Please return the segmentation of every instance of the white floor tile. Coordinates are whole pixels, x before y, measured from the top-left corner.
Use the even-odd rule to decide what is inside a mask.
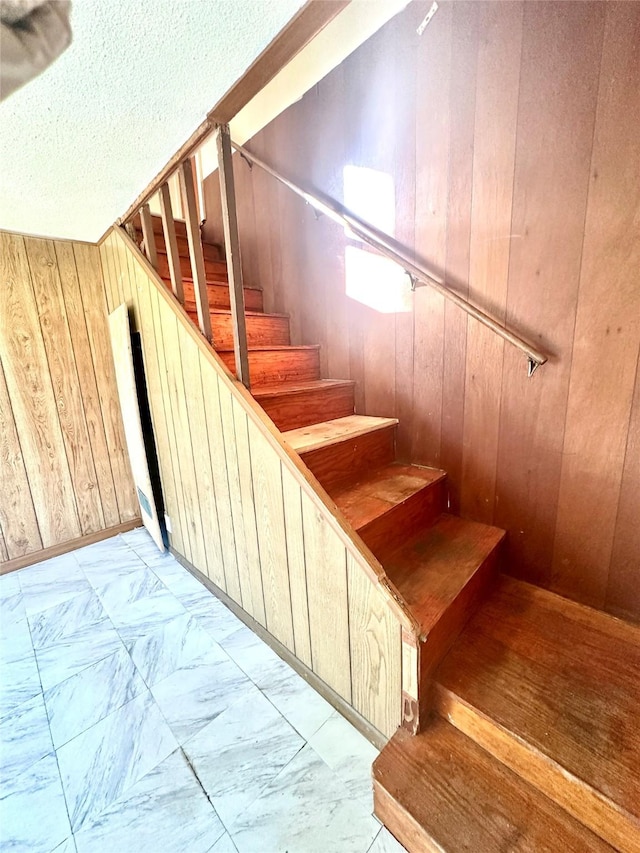
[[[75,837],[71,836],[66,839],[57,847],[55,849],[52,853],[77,853],[77,850],[74,838]]]
[[[53,751],[52,743],[45,706],[41,695],[38,695],[18,707],[0,721],[0,775],[3,793],[12,790],[15,780],[45,756]]]
[[[256,798],[277,773],[285,766],[305,743],[300,737],[256,688],[253,693],[233,705],[183,746],[185,752],[223,823],[228,827]]]
[[[210,853],[237,853],[237,849],[233,843],[229,834],[226,831],[223,836],[216,842],[209,852]]]
[[[279,673],[282,660],[274,651],[246,626],[241,623],[236,630],[219,640],[220,644],[228,654],[249,677],[258,685],[268,672],[274,670]]]
[[[108,584],[97,591],[103,605],[113,624],[126,642],[145,635],[171,618],[185,614],[186,610],[176,598],[147,567]]]
[[[54,745],[57,749],[145,691],[146,686],[123,645],[117,651],[46,691],[44,696]]]
[[[200,590],[196,590],[186,595],[182,593],[180,597],[181,602],[192,614],[196,616],[202,625],[215,640],[221,643],[233,634],[246,626],[228,608],[207,589],[201,586]]]
[[[404,846],[383,826],[380,830],[373,843],[369,849],[368,853],[406,853]]]
[[[64,791],[74,833],[90,819],[96,817],[132,786],[176,749],[178,745],[150,694],[145,692],[62,747],[57,752]]]
[[[0,795],[0,847],[12,853],[50,853],[70,836],[71,830],[55,756],[50,753],[15,779],[10,792],[4,786]]]
[[[343,783],[327,766],[308,744],[268,785],[258,798],[236,817],[229,830],[239,853],[255,853],[258,849],[275,853],[366,853],[379,828],[377,821],[356,801],[351,798]]]
[[[183,744],[201,730],[230,706],[250,693],[255,693],[255,686],[219,646],[212,642],[208,652],[153,686],[152,692],[162,712],[178,741]]]
[[[34,653],[29,644],[21,645],[22,657],[15,657],[19,648],[12,643],[8,646],[6,653],[14,659],[0,662],[0,718],[4,718],[14,712],[17,708],[41,693],[42,689],[40,676]]]
[[[21,593],[18,572],[14,571],[0,576],[0,599]]]
[[[333,707],[324,699],[299,675],[280,659],[278,665],[267,668],[257,682],[264,694],[297,731],[307,740],[333,715]]]
[[[224,833],[223,826],[190,769],[182,751],[178,750],[158,765],[113,802],[97,817],[89,821],[75,836],[78,853],[139,853],[162,851],[181,853],[206,853]]]
[[[109,620],[104,620],[96,625],[87,626],[66,637],[41,649],[36,649],[36,657],[43,690],[49,689],[123,648],[123,642]]]
[[[212,639],[195,618],[183,610],[183,614],[173,618],[167,618],[152,628],[147,627],[143,634],[132,639],[128,639],[129,629],[120,630],[135,665],[149,687],[164,679],[181,667],[188,666],[190,662],[206,653],[212,645]]]
[[[372,764],[380,752],[342,716],[334,711],[330,717],[310,739],[309,743],[325,762],[344,782],[351,796],[360,800],[368,812],[373,811],[373,797],[371,771]]]

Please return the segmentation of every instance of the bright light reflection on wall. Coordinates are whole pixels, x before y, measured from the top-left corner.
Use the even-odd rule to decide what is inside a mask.
[[[347,246],[345,250],[345,275],[347,296],[381,313],[396,313],[412,311],[412,296],[409,278],[402,268],[387,258],[353,246]]]
[[[394,236],[395,230],[395,199],[393,179],[389,174],[365,167],[346,165],[343,170],[344,194],[344,204],[347,210],[374,227],[390,236]],[[344,231],[350,236],[349,228]]]
[[[381,313],[396,313],[412,311],[412,297],[409,279],[402,268],[389,259],[370,250],[348,245],[345,250],[345,275],[347,296]],[[344,190],[344,203],[347,210],[385,234],[393,237],[395,233],[395,195],[393,179],[389,174],[365,167],[346,165],[343,170]],[[353,240],[360,242],[350,229],[345,228],[345,234]]]

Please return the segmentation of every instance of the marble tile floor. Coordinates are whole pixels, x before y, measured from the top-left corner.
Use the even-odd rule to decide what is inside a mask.
[[[402,853],[403,849],[372,814],[370,768],[377,750],[315,691],[171,556],[160,554],[142,528],[0,577],[0,849],[20,853],[305,853]]]

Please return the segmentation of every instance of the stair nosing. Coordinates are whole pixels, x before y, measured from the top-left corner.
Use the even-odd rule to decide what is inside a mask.
[[[283,432],[282,434],[284,441],[301,455],[317,450],[351,440],[358,437],[393,427],[398,426],[398,419],[394,418],[373,418],[372,416],[370,425],[366,428],[358,428],[336,437],[331,437],[319,438],[307,445],[301,446],[291,442],[290,433],[299,433],[304,430],[309,428],[305,427]],[[321,423],[332,423],[343,420],[343,417],[334,421],[318,422]],[[316,426],[319,424],[315,424],[311,426]]]

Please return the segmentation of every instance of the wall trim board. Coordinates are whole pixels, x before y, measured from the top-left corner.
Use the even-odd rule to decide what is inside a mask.
[[[4,562],[0,564],[0,576],[64,554],[70,552],[142,526],[142,518],[135,518],[114,526],[56,545]]]
[[[378,749],[382,750],[390,739],[370,723],[347,702],[324,682],[285,646],[266,630],[221,589],[171,546],[169,550],[180,564],[199,581],[254,633],[268,645],[308,683],[317,692],[338,711]]]
[[[390,608],[403,627],[415,636],[420,634],[419,625],[387,576],[383,567],[349,523],[314,476],[290,447],[283,440],[280,433],[246,388],[235,379],[222,360],[198,331],[174,295],[167,289],[155,270],[122,228],[114,225],[112,233],[127,246],[138,265],[153,283],[158,294],[172,309],[180,326],[196,344],[204,358],[211,363],[228,390],[242,397],[248,415],[293,475],[299,485],[312,501],[324,511],[326,521],[348,550],[362,566],[369,577],[380,589],[387,598]]]

